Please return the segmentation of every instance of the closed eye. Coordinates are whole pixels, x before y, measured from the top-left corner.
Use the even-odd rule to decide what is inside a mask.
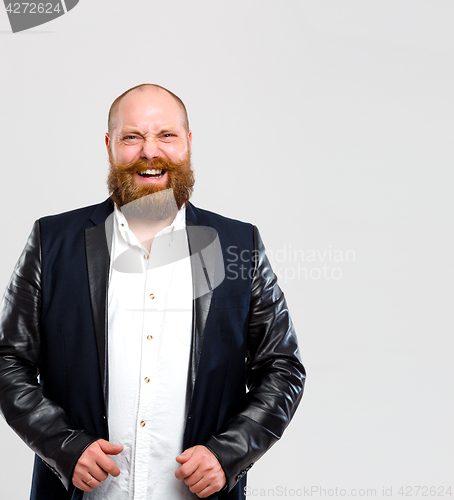
[[[128,134],[123,136],[122,137],[122,141],[126,144],[134,145],[138,143],[141,139],[141,136],[133,134]]]
[[[171,133],[164,133],[162,134],[161,135],[161,140],[165,142],[171,142],[178,138],[177,134]]]

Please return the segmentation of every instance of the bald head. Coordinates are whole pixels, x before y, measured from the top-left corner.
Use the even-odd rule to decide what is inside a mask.
[[[108,118],[108,132],[111,136],[116,124],[116,122],[119,109],[125,97],[132,93],[145,93],[159,97],[159,95],[164,92],[174,100],[180,109],[182,116],[182,121],[187,133],[189,130],[189,124],[187,110],[182,100],[176,95],[167,89],[157,84],[141,84],[128,90],[115,99],[110,108]]]

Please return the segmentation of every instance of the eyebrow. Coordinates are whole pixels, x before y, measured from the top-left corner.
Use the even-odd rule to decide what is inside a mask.
[[[127,135],[143,135],[139,130],[131,128],[125,128],[127,129],[120,130],[118,134],[119,138],[120,137]]]
[[[137,129],[133,128],[126,128],[122,130],[120,130],[119,135],[123,136],[124,135],[134,134],[137,135],[144,135],[144,133]],[[166,127],[164,127],[157,131],[155,135],[160,135],[168,133],[178,134],[178,131],[174,128]]]
[[[178,133],[176,129],[170,128],[163,128],[159,130],[156,135],[159,135],[167,133],[171,133],[176,134]]]

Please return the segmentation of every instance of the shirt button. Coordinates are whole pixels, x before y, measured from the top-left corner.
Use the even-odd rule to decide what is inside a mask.
[[[149,296],[150,299],[154,299],[155,297],[155,296],[152,292]]]
[[[140,424],[141,427],[145,427],[146,424],[145,421],[141,421]]]
[[[150,378],[149,377],[145,377],[144,381],[146,382],[144,383],[149,383],[150,382]]]
[[[153,339],[152,335],[148,335],[147,338],[147,340],[151,341]]]
[[[148,260],[149,258],[149,254],[145,254],[144,257],[145,260]]]

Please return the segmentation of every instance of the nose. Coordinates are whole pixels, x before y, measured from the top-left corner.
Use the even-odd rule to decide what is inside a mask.
[[[159,146],[157,142],[154,138],[148,138],[143,142],[142,153],[142,158],[144,158],[148,160],[152,160],[161,156],[161,152],[159,148]]]

